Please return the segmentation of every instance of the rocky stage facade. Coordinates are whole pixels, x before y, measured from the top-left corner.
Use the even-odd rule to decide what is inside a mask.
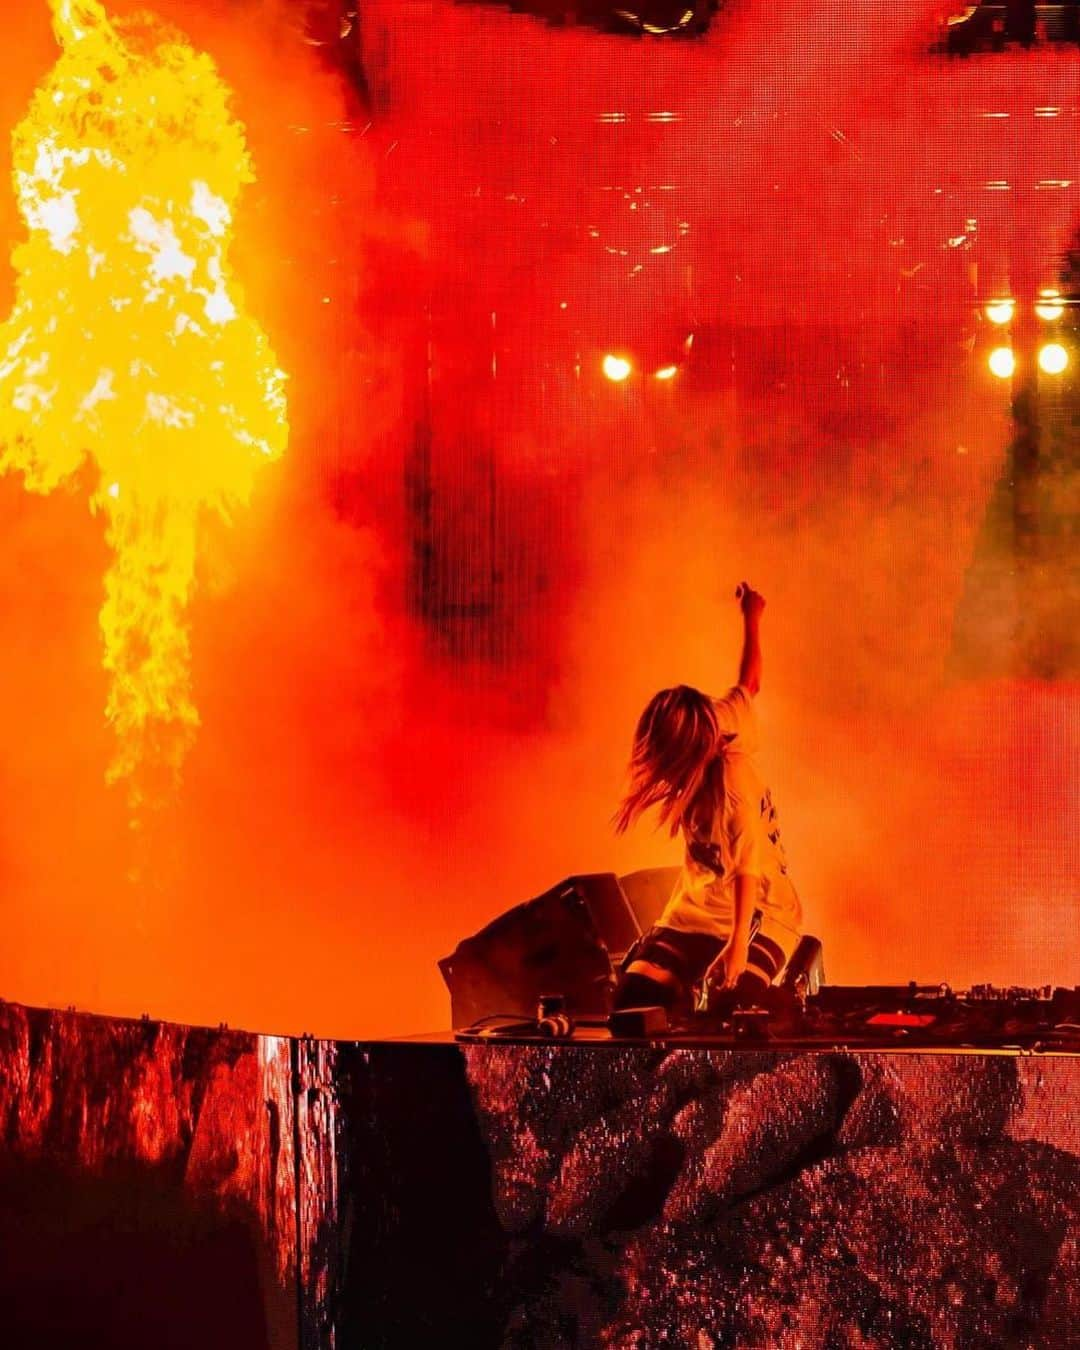
[[[749,1051],[641,1046],[456,1045],[452,1040],[338,1044],[4,1006],[0,1007],[0,1285],[7,1346],[365,1347],[662,1347],[1058,1347],[1076,1343],[1080,1314],[1080,1060],[1066,1056]]]

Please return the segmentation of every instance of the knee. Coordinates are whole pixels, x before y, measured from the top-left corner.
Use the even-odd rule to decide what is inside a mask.
[[[653,1006],[671,1007],[676,999],[679,990],[675,984],[637,971],[631,966],[619,979],[613,997],[613,1009],[617,1011],[627,1008]]]

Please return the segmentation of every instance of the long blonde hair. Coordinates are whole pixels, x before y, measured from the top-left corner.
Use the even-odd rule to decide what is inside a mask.
[[[675,835],[704,781],[707,769],[718,747],[718,725],[712,701],[700,691],[689,686],[681,685],[657,693],[648,703],[639,720],[635,733],[629,769],[630,784],[613,820],[616,831],[621,834],[647,809],[658,805],[660,823],[668,826],[671,835]]]

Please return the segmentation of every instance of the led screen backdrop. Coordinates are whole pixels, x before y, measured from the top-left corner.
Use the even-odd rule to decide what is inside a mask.
[[[1076,133],[1080,63],[1063,14],[1040,13],[1033,31],[951,24],[949,5],[732,3],[682,8],[480,4],[383,0],[362,4],[159,0],[153,10],[218,71],[229,118],[243,126],[251,174],[237,185],[225,262],[230,297],[283,371],[288,428],[241,498],[218,486],[199,420],[162,460],[170,497],[146,526],[152,583],[177,557],[163,519],[207,483],[183,540],[191,572],[172,611],[190,679],[182,751],[132,805],[129,779],[105,784],[118,747],[99,617],[127,498],[104,471],[142,424],[135,413],[45,494],[16,466],[0,480],[5,562],[0,570],[2,993],[30,1002],[348,1037],[445,1026],[449,1008],[434,962],[497,913],[571,874],[673,864],[678,846],[644,824],[617,840],[610,827],[637,713],[655,689],[682,681],[722,692],[737,675],[739,580],[766,594],[762,755],[781,808],[792,873],[833,981],[1073,984],[1078,966],[1076,505],[1080,268]],[[62,52],[46,0],[9,14],[0,122],[15,133]],[[0,316],[68,314],[57,377],[96,358],[100,334],[52,272],[29,312],[25,248],[0,278]],[[95,154],[204,134],[187,102],[173,124],[97,116]],[[0,230],[9,253],[58,218],[29,218],[14,185],[0,194]],[[120,0],[107,11],[148,68],[165,39]],[[197,345],[171,375],[181,402],[215,357]],[[169,187],[128,175],[123,211],[170,199]],[[170,257],[159,235],[143,233],[138,266]],[[90,253],[57,255],[89,276]],[[162,745],[152,727],[140,745],[151,761]]]

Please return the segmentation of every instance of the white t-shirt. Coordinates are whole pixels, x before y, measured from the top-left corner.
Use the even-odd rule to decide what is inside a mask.
[[[735,879],[741,875],[758,879],[756,906],[770,920],[798,933],[802,918],[800,902],[789,877],[775,804],[753,761],[758,739],[751,695],[743,686],[734,686],[724,698],[713,701],[719,731],[727,746],[708,772],[707,791],[701,795],[699,807],[683,821],[682,831],[686,844],[685,861],[674,891],[659,921],[661,925],[684,931],[713,934],[726,939],[732,929],[735,912]]]

